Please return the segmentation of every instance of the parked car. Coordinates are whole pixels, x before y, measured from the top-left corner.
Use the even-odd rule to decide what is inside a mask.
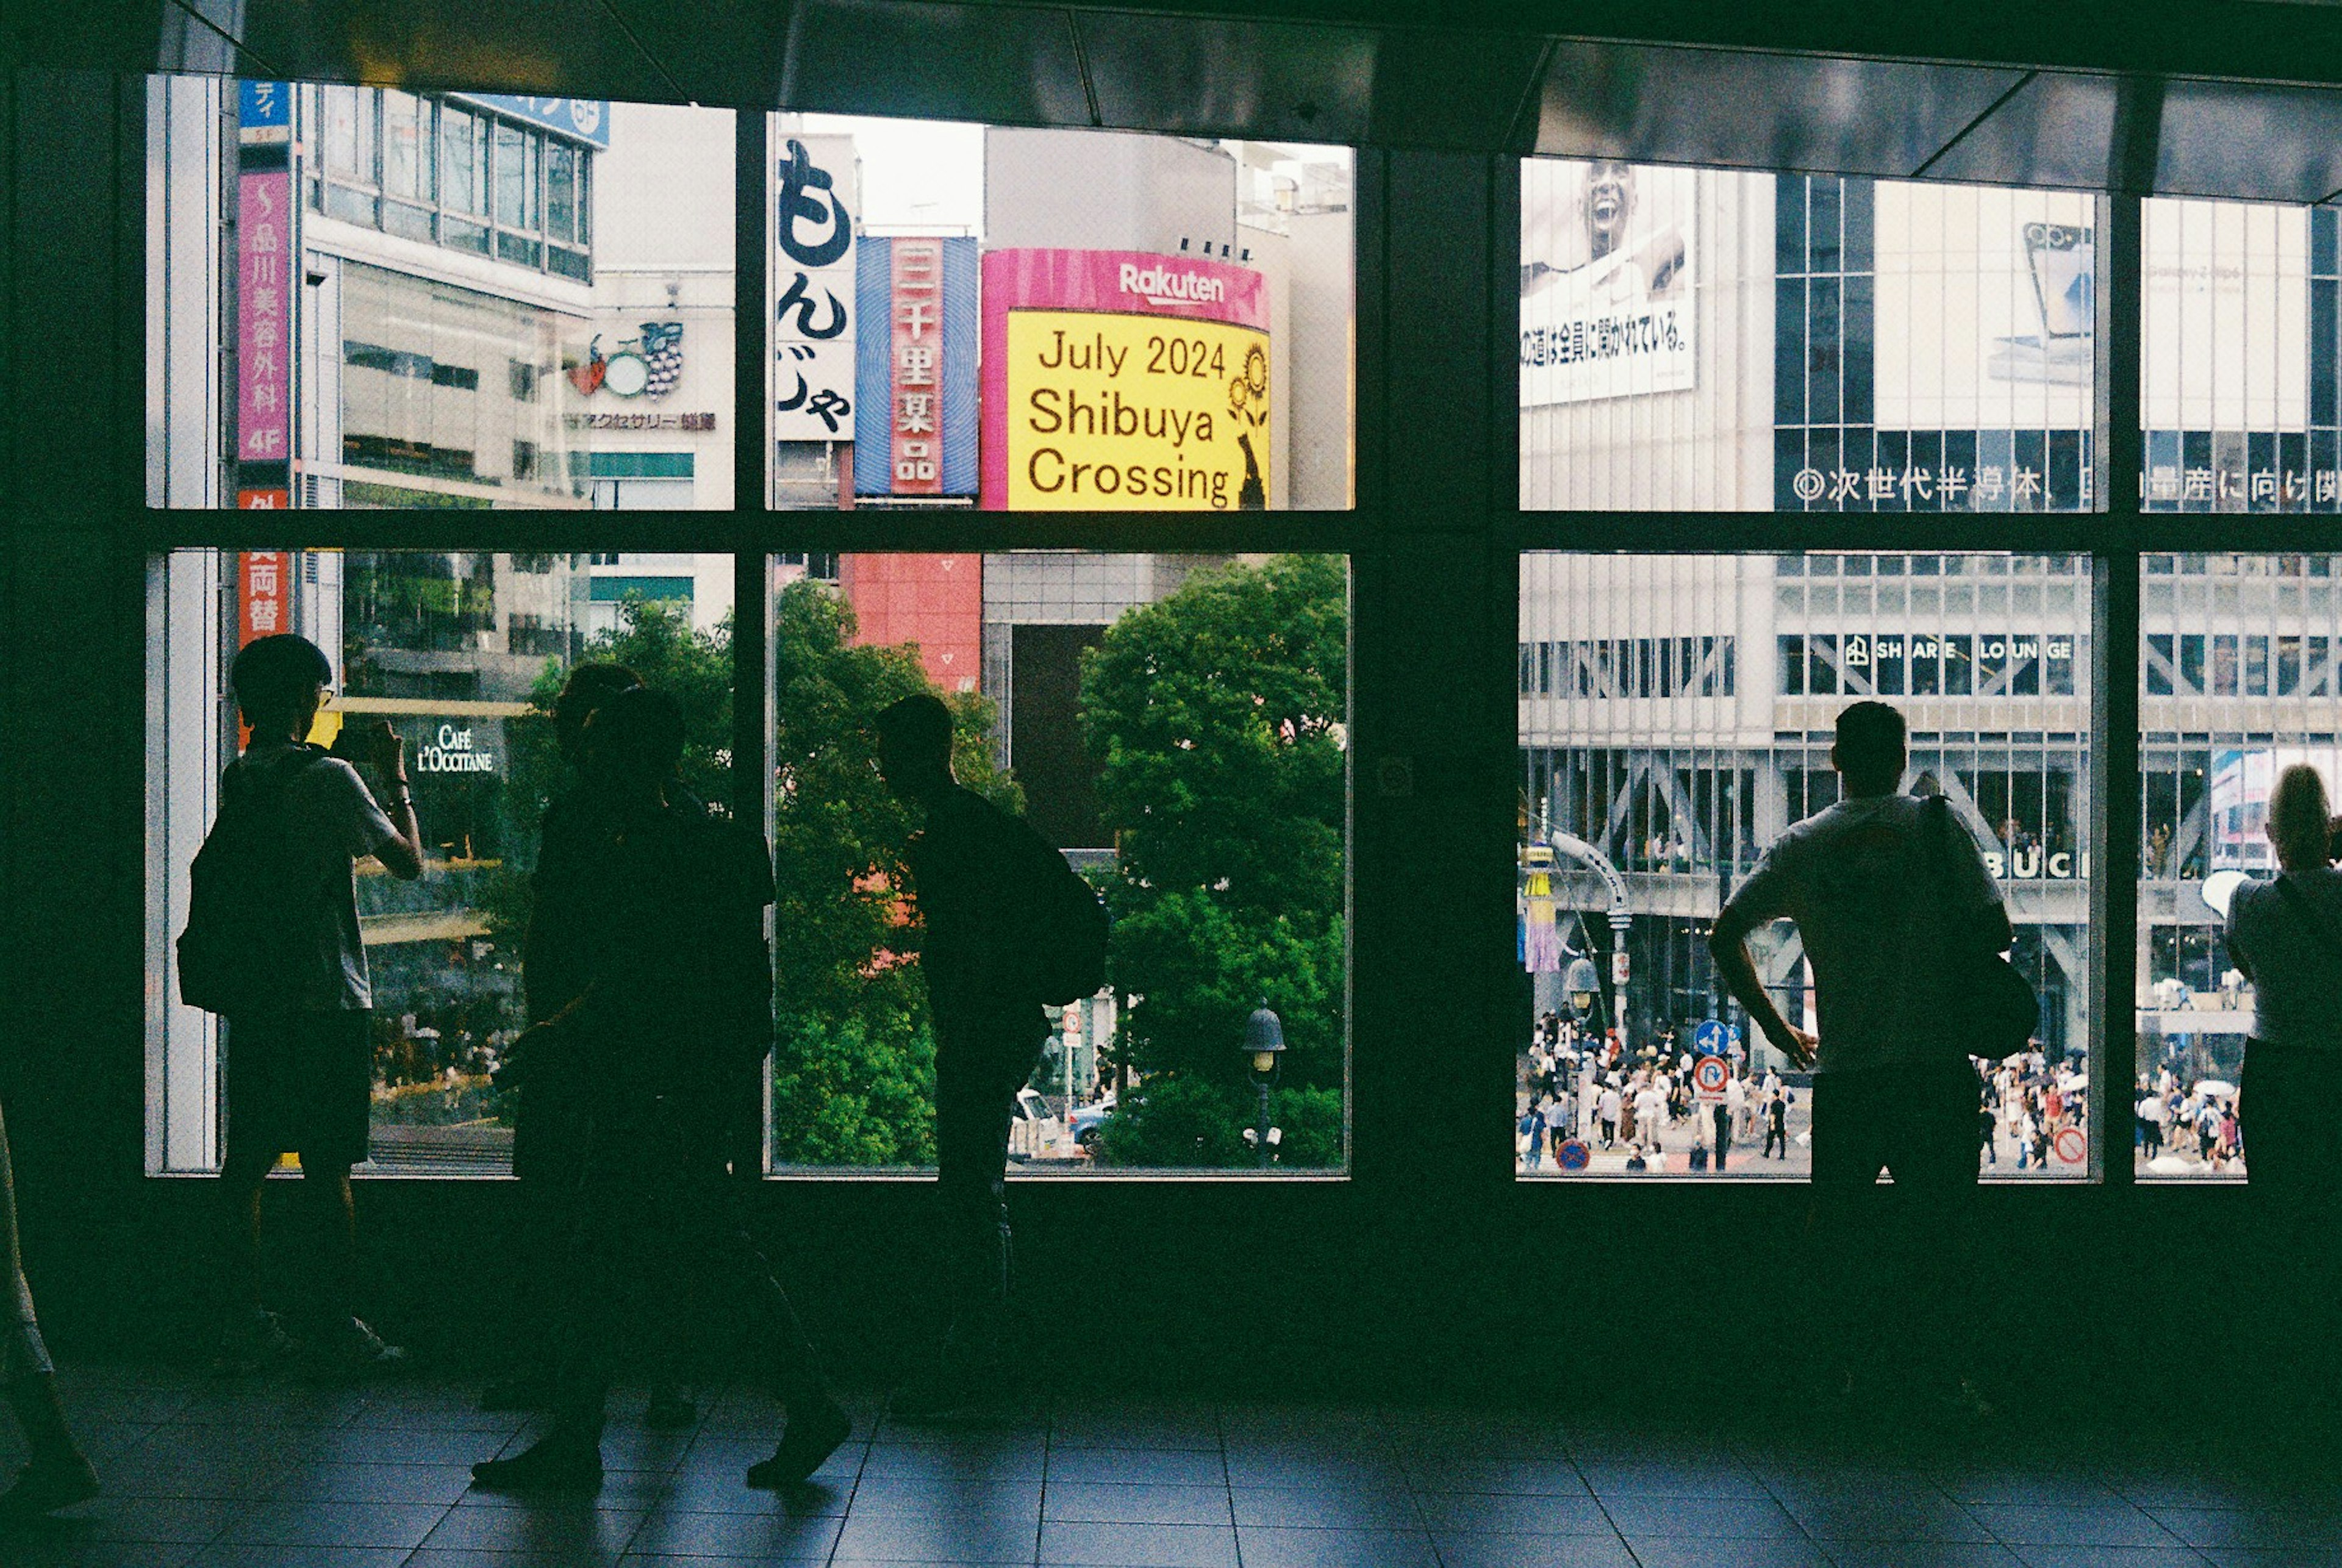
[[[1071,1115],[1069,1131],[1076,1144],[1086,1152],[1095,1153],[1102,1135],[1103,1126],[1113,1115],[1117,1106],[1114,1097],[1109,1096],[1097,1104],[1077,1109]]]

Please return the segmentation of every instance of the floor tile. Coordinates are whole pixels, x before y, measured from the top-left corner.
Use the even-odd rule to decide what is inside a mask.
[[[1590,1497],[1433,1492],[1416,1494],[1428,1527],[1442,1533],[1457,1533],[1595,1534],[1613,1533],[1613,1523],[1600,1503]]]
[[[1931,1497],[1908,1495],[1872,1501],[1822,1501],[1784,1505],[1807,1535],[1818,1541],[1929,1541],[1947,1543],[1983,1543],[1993,1538],[1967,1511],[1938,1493]]]
[[[1967,1509],[1997,1540],[2015,1547],[2032,1545],[2165,1546],[2181,1544],[2171,1533],[2147,1513],[2127,1504],[2077,1506],[2009,1506],[1973,1503]]]
[[[1375,1487],[1356,1488],[1330,1485],[1316,1487],[1277,1488],[1235,1486],[1229,1490],[1237,1527],[1284,1527],[1416,1530],[1424,1527],[1426,1515],[1415,1499],[1404,1492]]]
[[[2199,1553],[2184,1547],[2057,1546],[2028,1545],[2011,1548],[2027,1568],[2206,1568],[2206,1559]]]
[[[1046,1449],[1037,1442],[1026,1443],[995,1439],[948,1444],[901,1444],[879,1440],[866,1451],[859,1472],[863,1477],[919,1477],[1011,1481],[1029,1478],[1037,1485],[1046,1463]]]
[[[1636,1561],[1622,1540],[1614,1533],[1598,1536],[1476,1534],[1460,1535],[1436,1532],[1433,1539],[1444,1568],[1636,1568]]]
[[[216,1539],[239,1513],[239,1504],[217,1499],[158,1499],[102,1495],[53,1523],[62,1526],[69,1522],[75,1534],[89,1540],[138,1543],[185,1543],[201,1545]]]
[[[2267,1549],[2292,1549],[2342,1546],[2342,1516],[2313,1510],[2270,1506],[2247,1509],[2195,1509],[2156,1507],[2146,1512],[2181,1541],[2196,1547],[2221,1546]]]
[[[295,1465],[286,1472],[269,1495],[274,1502],[328,1502],[388,1503],[436,1503],[452,1506],[469,1489],[472,1475],[465,1465],[346,1464],[343,1465]]]
[[[1591,1494],[1575,1464],[1566,1458],[1516,1459],[1452,1461],[1410,1466],[1410,1479],[1416,1489],[1428,1492],[1482,1493],[1584,1497]]]
[[[839,1518],[663,1511],[648,1514],[627,1547],[633,1553],[751,1557],[792,1562],[826,1560],[837,1537],[841,1523]]]
[[[1905,1541],[1863,1542],[1833,1541],[1822,1544],[1835,1568],[2023,1568],[2022,1562],[2010,1548],[1993,1543],[1953,1543]]]
[[[383,1503],[306,1501],[281,1503],[271,1501],[241,1512],[222,1534],[226,1543],[295,1546],[335,1546],[413,1549],[421,1544],[450,1510],[445,1503]]]
[[[1141,1405],[1126,1411],[1106,1407],[1059,1409],[1052,1413],[1048,1438],[1053,1450],[1077,1448],[1134,1448],[1218,1452],[1222,1443],[1216,1416],[1210,1409],[1193,1407],[1148,1408]]]
[[[1603,1507],[1616,1528],[1631,1541],[1647,1538],[1697,1540],[1756,1540],[1797,1538],[1801,1535],[1790,1515],[1771,1499],[1681,1499],[1638,1496],[1604,1500]]]
[[[138,1543],[95,1540],[62,1531],[55,1521],[45,1526],[37,1524],[0,1535],[0,1559],[11,1568],[185,1568],[204,1547],[195,1543]]]
[[[1426,1532],[1266,1527],[1238,1530],[1238,1543],[1244,1568],[1439,1568],[1439,1561]]]
[[[1050,1485],[1092,1483],[1226,1486],[1226,1473],[1219,1453],[1097,1448],[1049,1453],[1046,1476]]]
[[[1229,1493],[1224,1486],[1123,1484],[1053,1482],[1046,1489],[1043,1515],[1046,1519],[1098,1523],[1217,1525],[1231,1523]]]
[[[1732,1540],[1642,1537],[1629,1534],[1626,1541],[1641,1568],[1833,1568],[1829,1559],[1816,1544],[1801,1539]]]
[[[851,1515],[837,1539],[836,1563],[974,1563],[1030,1564],[1034,1560],[1039,1531],[1037,1517],[986,1513]]]
[[[1039,1476],[1008,1481],[978,1478],[865,1475],[850,1493],[854,1517],[932,1514],[945,1516],[999,1515],[1038,1527],[1043,1490]]]
[[[422,1543],[426,1550],[442,1551],[513,1552],[553,1555],[570,1553],[580,1565],[613,1562],[634,1537],[645,1515],[639,1511],[598,1509],[585,1503],[550,1502],[518,1507],[460,1506],[450,1511]]]
[[[243,1544],[216,1544],[205,1549],[191,1563],[188,1568],[401,1568],[409,1555],[408,1549],[327,1546],[296,1546]]]
[[[1038,1560],[1044,1565],[1098,1565],[1102,1568],[1237,1568],[1236,1531],[1230,1526],[1132,1524],[1045,1522],[1040,1535]]]

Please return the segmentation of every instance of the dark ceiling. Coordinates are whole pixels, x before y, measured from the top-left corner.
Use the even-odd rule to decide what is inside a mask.
[[[1139,9],[933,0],[67,0],[15,35],[19,60],[771,107],[1477,151],[1616,155],[1645,161],[2078,187],[2113,186],[2117,102],[2134,75],[2160,111],[2149,187],[2159,193],[2314,203],[2342,193],[2342,6],[2240,0],[2191,5],[2053,3],[1742,5],[1682,0],[1636,5],[1447,4],[1435,15],[1349,0],[1266,0],[1239,18],[1175,2]]]

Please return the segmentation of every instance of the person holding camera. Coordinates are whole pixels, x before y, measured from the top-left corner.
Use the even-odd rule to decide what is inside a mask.
[[[304,1191],[314,1202],[329,1237],[315,1258],[317,1335],[310,1346],[322,1370],[358,1371],[388,1367],[402,1358],[356,1315],[355,1226],[350,1168],[367,1158],[372,1078],[372,985],[355,905],[355,861],[369,854],[402,881],[421,878],[425,861],[399,736],[385,721],[341,725],[331,751],[305,740],[328,694],[333,671],[325,652],[303,636],[283,634],[255,639],[235,655],[230,680],[251,739],[221,779],[219,818],[204,849],[217,874],[238,885],[231,930],[192,934],[243,945],[262,984],[224,1003],[225,1151],[220,1187],[227,1213],[224,1258],[229,1304],[216,1363],[221,1371],[254,1371],[295,1348],[260,1295],[262,1195],[267,1174],[286,1151],[300,1155]],[[358,762],[375,771],[389,810],[359,775]]]

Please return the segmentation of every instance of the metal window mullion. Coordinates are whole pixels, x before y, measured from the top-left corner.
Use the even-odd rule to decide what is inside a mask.
[[[2139,525],[2144,452],[2142,373],[2145,195],[2154,168],[2161,107],[2160,84],[2128,78],[2118,85],[2113,190],[2098,201],[2100,292],[2097,324],[2096,408],[2104,452],[2100,471],[2104,534],[2093,554],[2092,739],[2090,925],[2094,934],[2091,964],[2093,1174],[2107,1187],[2127,1194],[2136,1184],[2126,1118],[2136,1061],[2140,797],[2141,568]]]

